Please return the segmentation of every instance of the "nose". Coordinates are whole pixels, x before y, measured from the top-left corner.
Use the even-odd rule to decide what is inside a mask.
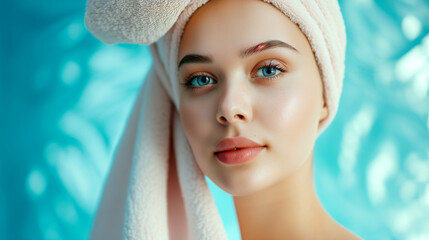
[[[223,125],[231,124],[235,124],[241,122],[249,122],[252,118],[252,114],[251,97],[249,91],[244,88],[238,84],[229,84],[224,91],[219,100],[218,109],[216,116],[218,122]]]

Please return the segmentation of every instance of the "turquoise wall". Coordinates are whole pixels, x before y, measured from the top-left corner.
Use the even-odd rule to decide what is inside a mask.
[[[151,64],[150,56],[147,47],[126,44],[106,45],[94,38],[85,28],[83,21],[85,1],[35,1],[17,0],[0,2],[0,232],[0,239],[87,239],[89,234],[103,182],[110,166],[112,154],[139,88]],[[366,239],[429,239],[429,96],[429,2],[422,0],[341,0],[340,4],[345,20],[348,38],[344,86],[339,109],[335,120],[316,142],[315,157],[315,179],[318,195],[329,213],[343,225]],[[209,182],[230,239],[239,239],[239,232],[231,197]]]

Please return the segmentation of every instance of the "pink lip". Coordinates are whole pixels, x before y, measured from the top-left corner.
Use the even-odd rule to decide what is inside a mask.
[[[265,146],[254,142],[244,137],[237,137],[235,138],[226,138],[218,143],[216,147],[215,154],[218,159],[222,162],[226,164],[235,164],[242,163],[248,161],[256,156],[260,152],[265,148]]]

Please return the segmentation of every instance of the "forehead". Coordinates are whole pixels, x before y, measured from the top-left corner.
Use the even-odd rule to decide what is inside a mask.
[[[179,53],[179,59],[185,55],[190,53],[213,54],[221,52],[227,52],[237,54],[239,50],[268,40],[280,40],[286,42],[298,49],[303,50],[310,48],[307,40],[305,36],[295,24],[285,15],[275,7],[268,3],[258,0],[212,0],[201,7],[191,16],[184,30],[180,44]]]

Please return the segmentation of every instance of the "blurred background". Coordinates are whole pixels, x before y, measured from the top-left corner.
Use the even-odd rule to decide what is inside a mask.
[[[151,59],[147,46],[123,44],[105,45],[93,37],[84,26],[85,1],[16,0],[0,2],[0,239],[88,239],[103,184],[109,170],[114,150],[139,89],[151,65]],[[365,239],[383,240],[388,239],[429,240],[429,18],[429,0],[341,0],[340,4],[345,20],[348,38],[344,86],[338,113],[332,125],[317,139],[315,153],[315,180],[318,194],[327,211],[340,223]],[[241,239],[231,197],[208,181],[230,239]]]

